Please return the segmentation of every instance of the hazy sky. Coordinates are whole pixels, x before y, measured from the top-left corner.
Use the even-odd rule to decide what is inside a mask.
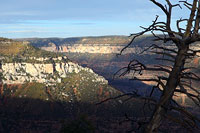
[[[138,32],[140,30],[139,26],[148,26],[152,21],[155,17],[155,15],[160,15],[160,19],[165,19],[163,14],[160,9],[155,6],[148,0],[1,0],[0,9],[0,36],[3,37],[14,38],[37,37],[62,37],[89,36],[112,35],[128,35],[132,33]],[[179,13],[180,9],[175,12],[174,19],[179,17],[181,13]],[[157,0],[162,2],[165,0]],[[171,0],[176,1],[178,0]]]

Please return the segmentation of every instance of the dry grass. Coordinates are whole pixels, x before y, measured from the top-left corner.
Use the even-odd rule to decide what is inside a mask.
[[[25,50],[27,45],[22,44],[24,43],[18,42],[13,42],[9,43],[0,43],[0,54],[7,55],[16,55]]]

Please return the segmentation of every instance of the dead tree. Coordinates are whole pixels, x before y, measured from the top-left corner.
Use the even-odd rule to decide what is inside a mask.
[[[200,27],[200,0],[193,0],[193,3],[190,3],[186,0],[180,1],[176,4],[172,4],[170,0],[165,0],[166,5],[161,3],[156,0],[149,0],[154,4],[161,9],[164,13],[166,17],[166,21],[158,21],[160,16],[156,16],[156,17],[152,24],[148,27],[140,27],[144,30],[136,34],[131,34],[132,40],[127,46],[122,49],[121,53],[127,48],[131,46],[136,38],[145,34],[146,33],[151,33],[154,37],[156,41],[163,42],[162,45],[153,44],[142,52],[149,51],[155,54],[164,56],[161,58],[157,58],[157,60],[161,60],[165,62],[172,62],[164,65],[156,65],[153,67],[147,66],[137,60],[132,60],[127,67],[120,70],[120,71],[125,70],[120,76],[133,72],[135,77],[131,80],[146,81],[150,81],[155,82],[156,85],[154,86],[150,95],[147,99],[147,97],[144,99],[152,102],[148,102],[155,105],[154,110],[152,115],[144,125],[144,132],[149,133],[156,131],[160,126],[162,121],[167,118],[180,124],[186,128],[193,130],[194,128],[198,128],[198,124],[200,121],[200,119],[188,111],[183,107],[173,100],[173,96],[177,93],[184,94],[196,104],[196,106],[200,107],[200,91],[193,87],[192,81],[200,82],[200,77],[192,71],[193,67],[186,67],[186,62],[195,57],[200,50],[191,49],[191,45],[195,42],[200,41],[200,36],[199,31]],[[180,19],[176,21],[177,30],[171,29],[172,15],[172,9],[177,8],[183,8],[187,8],[190,13],[189,18]],[[150,72],[161,72],[166,74],[162,76],[156,76],[156,78],[142,78],[138,77],[138,74],[141,75],[143,71]],[[175,118],[170,115],[169,111],[174,111],[178,112],[184,116],[184,119]],[[161,93],[159,100],[155,101],[151,96],[157,88]],[[135,97],[140,97],[134,93],[135,94],[127,94]],[[175,47],[168,47],[168,44],[173,44]],[[180,23],[185,23],[186,25],[184,28]],[[162,33],[161,35],[157,35],[156,32]]]

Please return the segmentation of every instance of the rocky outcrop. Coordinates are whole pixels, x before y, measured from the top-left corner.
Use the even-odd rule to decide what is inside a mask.
[[[31,45],[35,46],[47,51],[56,52],[75,53],[85,53],[114,54],[112,53],[117,54],[129,43],[131,39],[125,36],[123,37],[118,36],[112,37],[99,37],[79,38],[64,38],[66,39],[58,38],[50,38],[44,39],[46,38],[36,39],[27,39],[27,41],[29,41]],[[159,41],[156,42],[152,40],[156,39],[152,36],[148,35],[146,36],[142,36],[138,38],[132,43],[130,47],[129,47],[123,51],[124,54],[135,53],[135,54],[139,53],[153,44],[162,45],[163,45],[163,42]],[[197,44],[193,45],[193,49],[200,49],[200,43],[198,42]],[[164,47],[171,48],[175,48],[172,44],[168,44]],[[147,53],[142,53],[145,54]]]
[[[53,52],[57,51],[57,46],[53,43],[48,43],[48,46],[42,47],[40,48],[47,51],[52,51]]]
[[[105,44],[75,44],[71,45],[59,45],[61,46],[50,45],[42,47],[39,47],[42,49],[47,51],[56,52],[74,53],[97,53],[104,54],[119,53],[122,48],[126,45],[124,44],[117,45]],[[141,51],[141,48],[129,48],[125,50],[124,53],[135,53],[137,51]]]
[[[55,47],[56,46],[42,47],[40,48],[47,51],[56,52],[61,52],[78,53],[92,53],[109,54],[116,54],[120,52],[127,44],[118,44],[114,45],[108,44],[76,44],[72,45],[63,45]],[[135,47],[129,47],[123,51],[123,54],[135,53],[136,54],[142,52],[143,50],[148,48],[148,46],[141,47],[137,46],[133,46]],[[191,47],[191,49],[198,50],[200,49],[200,44],[196,44]],[[176,48],[172,45],[170,45],[166,47],[169,48]],[[146,54],[146,52],[143,53]],[[148,54],[150,54],[149,52]]]
[[[27,82],[35,82],[44,83],[47,85],[52,85],[56,83],[61,83],[62,79],[62,78],[66,78],[68,74],[73,73],[78,73],[82,71],[89,73],[87,74],[93,76],[93,82],[100,82],[104,84],[106,84],[109,82],[103,78],[104,77],[98,75],[91,70],[92,69],[82,67],[75,63],[71,62],[58,61],[60,62],[52,63],[30,63],[24,62],[6,63],[2,63],[0,68],[3,76],[3,81],[2,79],[3,84],[21,84]],[[41,59],[39,60],[43,60],[45,59]]]
[[[74,44],[73,46],[67,45],[58,46],[56,50],[59,52],[63,52],[78,53],[92,53],[109,54],[116,53],[116,54],[120,52],[122,48],[126,45],[118,45],[102,44]],[[137,51],[142,51],[138,48],[129,48],[125,50],[124,53],[135,53],[137,49]],[[44,50],[50,50],[43,47],[41,48]]]

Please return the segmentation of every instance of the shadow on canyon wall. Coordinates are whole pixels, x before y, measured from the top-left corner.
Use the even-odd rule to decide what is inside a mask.
[[[75,103],[67,103],[59,101],[47,101],[36,99],[25,98],[7,97],[1,97],[0,102],[0,133],[14,133],[18,132],[25,133],[23,132],[40,133],[44,133],[49,132],[53,133],[64,132],[68,133],[81,132],[85,132],[89,133],[96,132],[126,132],[133,129],[138,127],[138,125],[132,121],[128,121],[126,115],[133,120],[144,120],[145,116],[149,117],[152,112],[148,107],[144,107],[144,102],[133,99],[128,102],[123,104],[116,100],[112,100],[108,102],[98,105],[89,103],[83,103],[79,102]],[[164,126],[162,126],[162,131],[168,132],[175,131],[185,132],[185,129],[177,125],[166,120]]]
[[[92,104],[88,102],[89,103],[67,103],[59,101],[45,101],[37,99],[23,98],[9,97],[5,97],[1,96],[0,107],[0,132],[4,133],[11,132],[58,132],[62,131],[63,127],[71,126],[68,128],[75,128],[72,126],[76,126],[77,122],[80,122],[85,125],[82,129],[88,126],[93,126],[89,128],[97,130],[101,130],[105,128],[109,128],[109,124],[111,127],[113,123],[117,124],[125,119],[125,114],[126,114],[132,117],[143,117],[143,113],[142,115],[141,110],[142,106],[141,101],[133,100],[129,103],[125,104],[120,104],[117,100],[113,100],[99,105]],[[151,111],[146,108],[147,114],[145,115],[149,115]],[[126,128],[121,128],[122,130],[126,130]]]

